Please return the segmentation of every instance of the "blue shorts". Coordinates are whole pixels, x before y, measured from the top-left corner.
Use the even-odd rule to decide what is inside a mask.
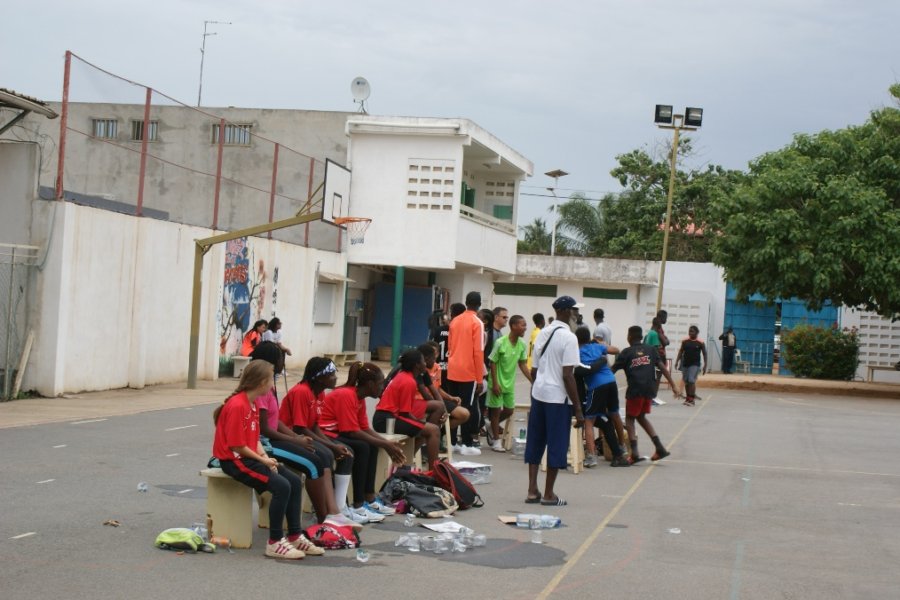
[[[528,464],[540,464],[546,448],[547,454],[547,464],[549,468],[566,469],[572,414],[572,408],[570,404],[556,404],[546,403],[532,398],[528,422],[528,432],[524,458],[524,462]]]

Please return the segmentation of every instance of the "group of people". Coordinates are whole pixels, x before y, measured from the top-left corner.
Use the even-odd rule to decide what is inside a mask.
[[[244,348],[252,360],[243,372],[237,389],[214,413],[216,428],[212,453],[225,473],[260,493],[271,492],[270,533],[265,555],[290,560],[323,553],[305,537],[300,525],[300,472],[304,477],[318,522],[358,528],[394,513],[394,509],[378,498],[375,488],[378,450],[384,450],[394,463],[405,463],[404,449],[387,434],[396,432],[416,439],[431,466],[438,460],[444,425],[449,421],[452,445],[463,456],[481,455],[479,436],[484,435],[491,450],[503,452],[501,426],[514,412],[516,370],[531,384],[531,403],[525,452],[529,482],[525,502],[559,507],[567,503],[553,492],[558,469],[566,469],[570,427],[585,427],[586,468],[598,464],[594,427],[599,428],[613,456],[611,466],[624,467],[647,458],[639,455],[635,424],[639,424],[654,444],[653,461],[670,455],[648,419],[661,377],[665,377],[677,398],[681,396],[666,365],[665,310],[659,313],[646,337],[640,325],[628,328],[628,347],[620,349],[611,344],[612,333],[602,309],[595,310],[593,332],[582,323],[581,304],[568,295],[553,302],[554,317],[532,316],[534,327],[526,344],[527,321],[520,315],[509,315],[507,308],[481,309],[481,294],[470,291],[463,304],[452,304],[449,316],[437,316],[428,342],[404,352],[387,378],[376,364],[353,362],[346,382],[338,387],[335,363],[321,356],[308,360],[301,380],[279,401],[273,377],[283,369],[284,354],[291,354],[278,336],[281,320],[258,321],[245,337]],[[706,370],[706,349],[693,325],[674,362],[684,375],[686,404],[694,405],[697,373]],[[623,369],[627,378],[625,422],[621,420],[615,372]],[[543,493],[538,486],[537,473],[546,450],[547,472]],[[365,406],[368,397],[379,399],[370,424]],[[352,503],[347,502],[352,484]]]

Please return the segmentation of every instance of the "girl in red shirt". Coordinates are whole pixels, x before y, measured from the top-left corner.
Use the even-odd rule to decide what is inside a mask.
[[[269,506],[270,528],[269,538],[265,551],[267,557],[282,559],[302,559],[306,554],[298,548],[307,546],[311,543],[303,536],[300,517],[301,481],[298,476],[267,455],[259,441],[259,423],[255,399],[268,392],[274,385],[273,366],[265,361],[252,361],[244,370],[235,393],[214,411],[213,418],[216,426],[213,447],[213,456],[218,459],[223,472],[260,493],[269,492],[273,495]],[[288,524],[287,537],[284,536],[283,524],[286,517]]]
[[[418,381],[425,369],[425,363],[422,353],[416,349],[410,349],[400,356],[400,370],[387,386],[382,394],[373,417],[374,430],[382,433],[386,432],[386,419],[396,418],[394,433],[416,438],[417,444],[425,443],[429,468],[438,458],[440,439],[440,429],[436,424],[425,421],[426,404],[422,398],[417,400],[418,388]],[[421,411],[415,411],[417,403],[421,407]],[[414,411],[420,416],[413,415]]]
[[[383,515],[393,511],[377,501],[374,487],[377,468],[377,457],[379,448],[386,451],[394,463],[403,464],[406,458],[402,448],[398,443],[387,440],[372,429],[369,423],[366,411],[366,397],[380,398],[384,376],[380,368],[372,363],[355,362],[351,365],[347,382],[326,395],[319,418],[319,426],[324,434],[333,440],[350,447],[353,454],[353,471],[352,478],[354,503],[348,512],[371,521],[383,520]]]

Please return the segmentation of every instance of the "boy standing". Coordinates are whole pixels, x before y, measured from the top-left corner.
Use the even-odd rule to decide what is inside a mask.
[[[644,460],[638,453],[638,446],[634,424],[636,420],[655,444],[656,451],[651,458],[654,462],[669,455],[646,416],[651,413],[651,400],[656,388],[655,369],[659,370],[669,383],[675,397],[680,397],[664,360],[660,358],[656,348],[642,343],[643,332],[641,326],[631,326],[628,331],[628,341],[630,346],[621,351],[612,368],[614,372],[621,369],[625,370],[627,380],[626,399],[626,428],[631,444],[633,462]]]
[[[527,367],[530,373],[532,366],[532,360],[535,341],[539,333],[545,326],[545,319],[543,313],[535,313],[533,316],[534,327],[533,327],[528,346],[527,361]]]
[[[515,371],[517,366],[531,383],[531,374],[526,365],[526,347],[523,339],[526,328],[526,320],[520,315],[513,315],[508,322],[510,333],[496,340],[489,357],[490,363],[490,375],[487,405],[491,421],[486,425],[490,430],[492,440],[491,449],[498,452],[505,452],[500,436],[499,423],[506,420],[513,415],[515,407],[514,389],[515,385]]]
[[[696,397],[696,382],[701,366],[701,355],[702,357],[702,374],[706,375],[707,365],[707,357],[705,343],[698,339],[699,329],[696,325],[691,325],[689,329],[689,337],[683,340],[675,361],[675,368],[682,370],[686,398],[683,405],[694,406]]]

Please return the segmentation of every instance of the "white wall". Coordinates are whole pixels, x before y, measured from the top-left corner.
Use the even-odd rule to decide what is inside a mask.
[[[31,221],[30,203],[35,194],[37,183],[38,157],[38,145],[30,143],[17,143],[5,142],[0,144],[0,202],[3,217],[0,221],[0,243],[26,245],[30,244],[29,233]]]
[[[900,321],[892,322],[872,312],[856,310],[844,307],[841,313],[841,324],[843,328],[857,328],[860,346],[859,358],[860,362],[857,372],[857,377],[864,380],[868,374],[868,365],[893,366],[900,358]],[[873,380],[879,382],[900,383],[900,371],[875,371]]]
[[[34,205],[34,245],[50,246],[43,269],[35,273],[29,323],[37,335],[24,382],[25,389],[35,389],[44,395],[181,381],[187,378],[194,240],[212,235],[210,230],[128,216],[67,203],[36,201]],[[253,237],[249,242],[256,263],[261,259],[272,269],[279,267],[277,313],[284,322],[285,343],[295,354],[287,362],[292,369],[302,366],[310,355],[340,348],[343,318],[338,318],[333,326],[312,326],[312,311],[317,262],[324,271],[343,273],[347,266],[341,255]],[[224,245],[213,247],[204,259],[200,341],[199,378],[217,378],[221,339],[220,316],[225,259]],[[270,318],[274,284],[269,274],[269,295],[256,308],[253,318]],[[344,303],[335,309],[339,315]]]

